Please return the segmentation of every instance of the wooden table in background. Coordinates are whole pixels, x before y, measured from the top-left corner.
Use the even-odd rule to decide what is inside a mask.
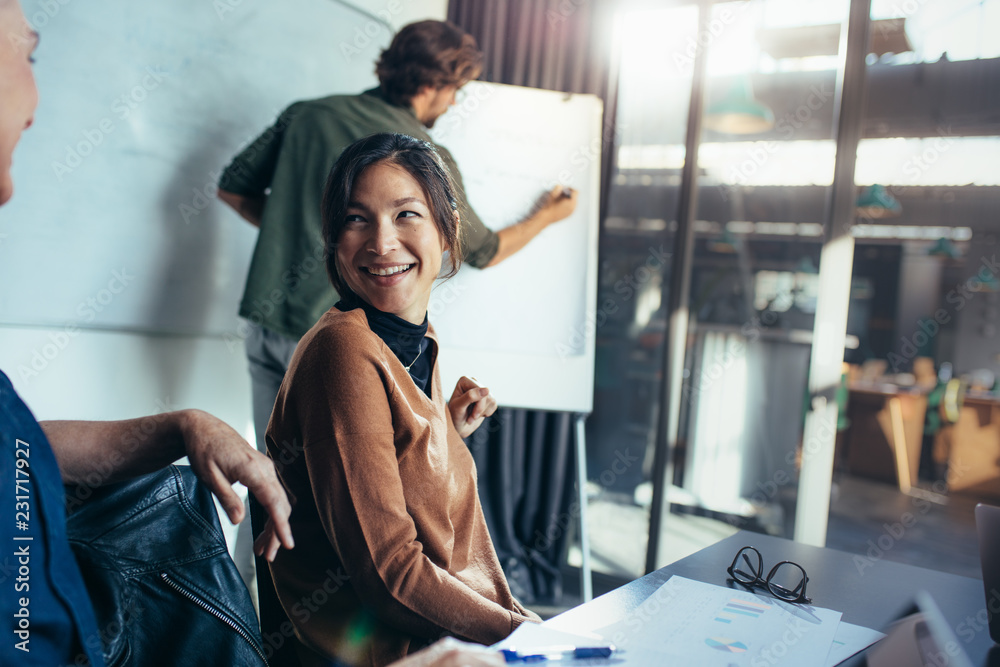
[[[919,391],[905,391],[889,385],[870,385],[852,384],[850,388],[847,414],[850,424],[845,436],[845,444],[848,467],[852,474],[897,484],[905,493],[917,480],[927,403],[927,396]]]
[[[948,464],[948,483],[950,491],[968,493],[989,498],[995,501],[1000,500],[1000,399],[993,397],[966,396],[957,422],[943,427],[936,436],[934,449],[936,458],[939,462]]]

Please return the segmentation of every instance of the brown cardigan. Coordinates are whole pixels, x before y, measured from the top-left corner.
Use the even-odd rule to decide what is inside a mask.
[[[437,343],[431,328],[428,332],[433,367],[430,398],[414,384],[402,364],[371,329],[361,308],[346,312],[330,309],[300,341],[279,392],[266,436],[268,450],[281,480],[296,502],[291,521],[297,547],[279,553],[271,568],[278,594],[300,640],[321,653],[352,664],[384,665],[445,634],[490,645],[506,636],[525,620],[538,620],[512,597],[492,544],[477,495],[475,463],[453,425],[436,365]]]

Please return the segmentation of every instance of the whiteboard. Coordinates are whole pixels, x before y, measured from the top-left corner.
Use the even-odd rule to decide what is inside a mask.
[[[470,204],[488,227],[497,230],[524,219],[541,194],[560,184],[580,189],[579,205],[572,216],[545,229],[528,246],[499,265],[482,271],[464,266],[458,275],[435,286],[428,313],[442,344],[440,359],[443,385],[448,394],[460,375],[471,375],[489,388],[502,406],[590,413],[592,407],[602,113],[601,100],[594,95],[575,95],[474,81],[463,88],[456,105],[437,122],[431,136],[452,153],[462,174]]]

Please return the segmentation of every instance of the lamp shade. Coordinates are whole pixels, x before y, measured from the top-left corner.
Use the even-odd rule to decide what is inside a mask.
[[[946,258],[955,259],[961,257],[961,254],[954,244],[946,237],[940,237],[928,251],[927,254],[931,256],[946,257]]]
[[[773,127],[775,122],[774,114],[770,108],[756,100],[753,95],[751,82],[749,76],[738,76],[733,82],[723,99],[708,106],[703,121],[704,127],[717,132],[731,134],[752,134],[765,132]]]
[[[736,253],[738,251],[739,241],[735,235],[727,228],[723,227],[721,236],[717,239],[708,241],[706,247],[710,252],[728,254]]]
[[[899,216],[903,210],[899,201],[883,186],[879,184],[874,184],[863,189],[856,201],[856,213],[860,216],[871,218],[882,218]]]

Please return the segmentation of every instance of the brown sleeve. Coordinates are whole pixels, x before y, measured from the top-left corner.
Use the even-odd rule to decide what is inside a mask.
[[[385,622],[415,636],[434,638],[446,633],[490,645],[508,635],[523,618],[479,594],[427,558],[406,505],[396,457],[389,400],[394,385],[373,342],[365,349],[340,340],[323,342],[320,358],[303,358],[298,367],[311,368],[316,381],[295,387],[311,395],[313,407],[302,425],[306,466],[323,528],[342,561],[359,598]],[[323,395],[329,399],[329,406],[316,399]]]
[[[525,620],[537,623],[541,623],[542,619],[534,612],[528,609],[515,599],[514,601],[515,611],[519,614],[524,617]]]

